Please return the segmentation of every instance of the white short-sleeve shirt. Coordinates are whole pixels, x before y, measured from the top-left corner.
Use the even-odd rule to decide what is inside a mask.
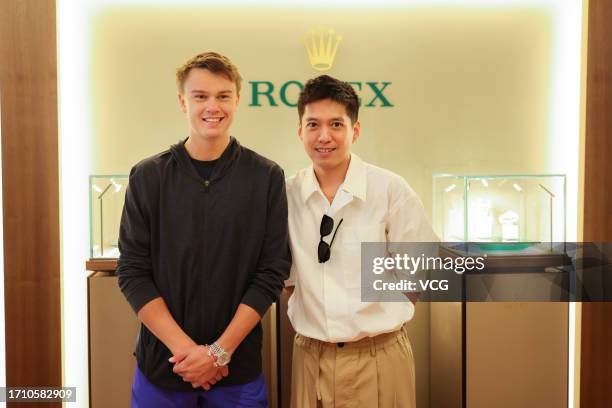
[[[338,190],[332,203],[326,199],[320,188],[312,166],[301,170],[287,181],[290,242],[293,260],[290,277],[286,282],[287,286],[295,285],[295,290],[289,300],[288,315],[295,330],[302,335],[328,342],[346,342],[397,330],[414,315],[414,305],[410,302],[361,302],[361,242],[434,242],[438,241],[425,214],[422,204],[417,195],[399,175],[364,162],[352,153],[345,181]],[[331,248],[331,256],[328,262],[319,263],[317,253],[321,220],[325,213],[334,219],[334,230],[324,240],[329,243],[341,219],[343,220]]]

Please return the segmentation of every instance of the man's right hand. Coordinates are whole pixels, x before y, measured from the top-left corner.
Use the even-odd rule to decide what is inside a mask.
[[[178,325],[170,313],[164,300],[159,297],[152,300],[139,310],[138,317],[143,323],[174,355],[168,361],[174,364],[173,370],[185,380],[208,390],[213,385],[222,378],[228,375],[228,370],[221,367],[214,367],[214,359],[209,356],[205,347],[197,345]],[[200,371],[196,370],[200,366]],[[205,370],[208,375],[204,375]]]
[[[177,353],[170,358],[169,362],[174,363],[173,371],[182,377],[184,381],[192,383],[193,388],[201,386],[207,390],[218,381],[228,375],[228,367],[216,367],[214,358],[208,354],[208,348],[205,346],[197,345],[181,352]]]
[[[228,366],[224,366],[218,368],[216,375],[211,379],[207,381],[200,379],[198,381],[192,382],[192,387],[195,388],[201,387],[200,386],[206,390],[210,390],[210,388],[224,377],[228,377],[229,371]]]
[[[184,381],[192,382],[197,380],[202,377],[206,380],[215,376],[217,369],[215,365],[215,360],[213,356],[209,355],[208,347],[203,345],[197,345],[186,350],[184,355],[176,354],[168,360],[174,363],[173,371],[182,377]]]

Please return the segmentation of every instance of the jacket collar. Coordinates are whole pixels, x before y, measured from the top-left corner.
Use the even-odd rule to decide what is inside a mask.
[[[234,164],[238,158],[240,153],[240,145],[237,139],[230,135],[230,142],[221,155],[215,165],[211,175],[211,181],[216,181],[222,178]],[[200,177],[191,162],[191,158],[188,153],[185,147],[186,138],[176,144],[172,145],[170,149],[173,156],[182,170],[199,181],[201,181]]]

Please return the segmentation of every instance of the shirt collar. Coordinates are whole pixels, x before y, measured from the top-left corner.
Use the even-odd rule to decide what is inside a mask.
[[[364,201],[366,200],[366,167],[363,161],[355,154],[351,154],[351,158],[345,179],[342,185],[340,186],[343,190]],[[306,173],[303,184],[302,182],[301,194],[303,202],[307,201],[313,193],[320,190],[320,187],[315,175],[312,163],[306,170]]]
[[[366,167],[363,161],[355,154],[351,154],[351,159],[345,180],[341,187],[346,191],[365,202],[366,200]]]
[[[314,171],[312,163],[306,170],[306,174],[305,175],[304,180],[301,186],[301,196],[304,203],[310,198],[310,196],[320,189]]]

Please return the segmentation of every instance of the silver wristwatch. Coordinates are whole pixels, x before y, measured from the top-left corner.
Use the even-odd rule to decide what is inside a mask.
[[[220,367],[226,366],[230,362],[231,358],[230,354],[225,351],[218,343],[214,342],[213,344],[208,346],[208,351],[210,355],[215,357],[215,366]]]

